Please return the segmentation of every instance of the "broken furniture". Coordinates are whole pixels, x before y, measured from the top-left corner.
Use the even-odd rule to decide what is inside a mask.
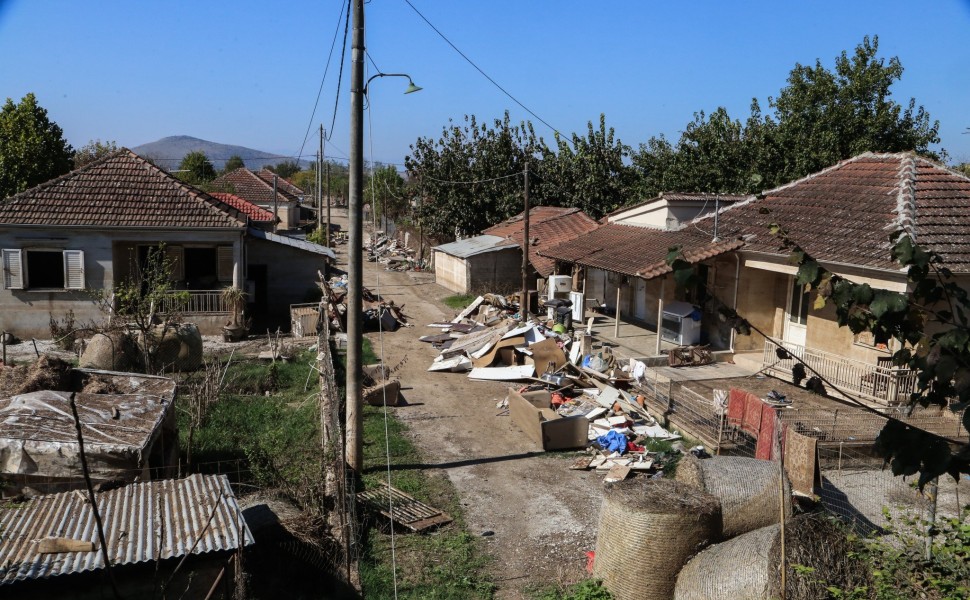
[[[357,498],[366,508],[379,513],[390,519],[394,522],[416,532],[449,523],[453,520],[450,516],[440,510],[422,503],[413,497],[393,487],[385,485],[381,487],[358,493]]]
[[[563,417],[550,408],[552,395],[548,390],[520,393],[513,388],[509,388],[509,406],[512,422],[521,429],[528,437],[541,446],[543,450],[553,450],[579,448],[585,447],[588,441],[589,421],[585,416],[577,416]]]

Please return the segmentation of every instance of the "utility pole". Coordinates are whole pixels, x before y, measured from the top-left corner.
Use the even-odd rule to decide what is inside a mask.
[[[321,169],[322,165],[321,154],[318,150],[316,155],[315,172],[315,179],[314,179],[316,203],[316,228],[319,232],[322,226],[322,184]]]
[[[529,308],[529,287],[528,282],[529,260],[529,249],[530,245],[529,238],[530,207],[529,202],[529,165],[526,161],[524,173],[524,208],[522,262],[521,282],[522,286],[520,306],[520,313],[523,321],[526,321]]]
[[[278,203],[277,188],[278,176],[274,173],[273,182],[273,233],[277,233],[278,209]]]
[[[347,332],[348,342],[346,360],[346,437],[348,466],[359,480],[363,464],[363,447],[362,372],[362,235],[363,217],[362,204],[363,162],[364,30],[364,0],[353,0],[353,24],[352,47],[349,172],[349,202],[348,275]]]
[[[331,247],[331,191],[331,170],[330,163],[326,162],[327,192],[326,221],[327,228],[326,229],[326,243],[327,247]]]
[[[318,154],[319,158],[317,171],[318,189],[320,193],[318,197],[317,216],[317,225],[318,229],[322,226],[323,198],[323,176],[322,171],[325,158],[325,131],[321,123],[320,125],[320,133]],[[329,246],[329,227],[327,236],[328,248]],[[329,205],[329,196],[328,203]]]

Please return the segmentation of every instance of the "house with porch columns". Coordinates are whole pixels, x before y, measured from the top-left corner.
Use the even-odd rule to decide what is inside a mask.
[[[248,312],[261,326],[289,328],[289,304],[302,302],[333,254],[329,248],[275,235],[253,226],[248,212],[179,180],[129,150],[122,149],[70,173],[0,201],[0,329],[24,338],[50,336],[50,319],[63,319],[70,310],[79,324],[103,319],[94,292],[108,289],[127,278],[147,260],[150,249],[163,243],[172,265],[173,287],[188,292],[190,300],[181,312],[205,333],[218,333],[231,313],[221,300],[221,290],[232,285],[248,291]]]
[[[791,376],[792,360],[779,360],[776,350],[780,345],[803,359],[841,389],[880,404],[895,404],[907,398],[914,385],[914,374],[891,365],[894,341],[873,339],[838,326],[831,302],[820,310],[812,310],[812,297],[795,283],[795,269],[777,238],[768,231],[772,222],[786,228],[791,238],[829,270],[877,289],[905,292],[908,288],[906,273],[891,258],[890,233],[905,228],[922,246],[940,254],[961,285],[970,287],[970,178],[911,153],[885,154],[865,153],[794,182],[733,203],[667,231],[617,219],[589,233],[543,252],[558,262],[560,271],[572,266],[583,270],[579,292],[615,309],[618,318],[657,332],[658,321],[664,330],[664,304],[680,300],[697,306],[694,316],[701,319],[702,342],[737,362],[750,361],[778,376]],[[677,289],[665,260],[669,247],[679,246],[707,284],[703,289]],[[765,334],[737,335],[717,315],[720,304],[732,308]],[[656,340],[655,356],[661,353],[662,334]]]

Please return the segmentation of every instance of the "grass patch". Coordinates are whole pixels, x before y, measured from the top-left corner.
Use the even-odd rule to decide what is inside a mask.
[[[201,425],[192,432],[191,459],[195,472],[226,472],[234,481],[258,486],[279,488],[299,502],[319,482],[322,467],[319,446],[319,425],[315,386],[304,393],[304,385],[313,353],[302,353],[290,361],[273,363],[253,360],[233,361],[226,376],[225,389],[218,401],[210,404]],[[177,413],[182,459],[187,459],[190,413],[184,408]],[[191,377],[182,383],[187,387],[192,385]]]
[[[446,297],[442,300],[444,304],[453,309],[458,310],[463,309],[471,303],[477,296],[470,294],[461,294],[459,295],[454,295]]]
[[[387,443],[385,443],[385,420],[383,408],[367,406],[364,411],[364,485],[369,489],[387,485],[387,451],[390,455],[392,485],[426,503],[444,511],[454,518],[454,522],[436,531],[422,534],[409,533],[396,535],[397,578],[398,597],[418,599],[447,599],[492,598],[495,589],[485,570],[487,562],[478,539],[467,532],[456,490],[444,474],[430,474],[419,467],[424,459],[407,434],[407,427],[389,410],[387,416]],[[395,597],[391,556],[391,538],[385,525],[368,529],[364,540],[360,567],[364,597],[383,598]],[[393,465],[411,465],[419,468],[392,469]]]
[[[530,597],[534,600],[613,600],[613,596],[602,584],[600,580],[588,579],[569,586],[551,586],[534,589],[528,592]]]

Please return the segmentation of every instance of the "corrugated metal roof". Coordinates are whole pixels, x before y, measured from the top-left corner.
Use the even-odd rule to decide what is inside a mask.
[[[507,240],[506,238],[493,235],[481,235],[438,246],[433,249],[460,258],[466,258],[480,254],[498,251],[512,247],[516,247],[520,244],[512,240]]]
[[[330,248],[307,241],[280,235],[250,227],[248,231],[249,235],[259,239],[281,244],[309,252],[327,256],[332,259],[336,258],[335,254]]]
[[[185,556],[199,538],[193,554],[235,549],[254,542],[225,475],[196,475],[178,480],[166,480],[132,484],[96,495],[112,565],[125,565]],[[0,509],[0,585],[21,581],[104,569],[94,517],[85,492],[73,491],[33,499],[17,507]],[[38,541],[50,537],[61,537],[95,543],[95,551],[42,554],[37,553]]]

